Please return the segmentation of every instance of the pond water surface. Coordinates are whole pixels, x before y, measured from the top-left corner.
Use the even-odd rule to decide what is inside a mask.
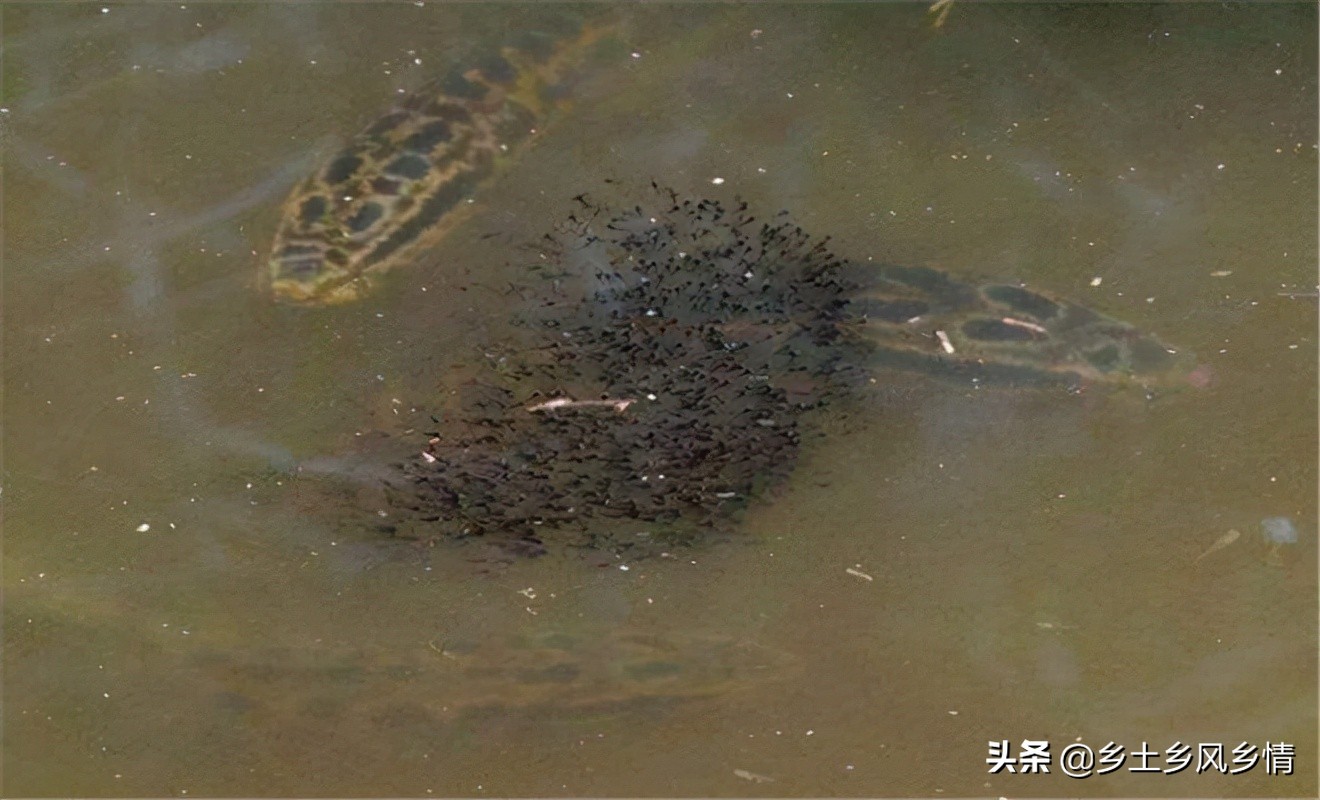
[[[304,310],[273,304],[257,290],[258,266],[291,187],[406,90],[548,15],[601,15],[606,7],[414,4],[4,5],[4,795],[1231,795],[1316,796],[1316,15],[1314,5],[954,5],[939,27],[923,5],[619,8],[619,48],[580,86],[571,111],[478,196],[468,220],[356,304]],[[735,540],[636,562],[576,551],[505,563],[478,546],[395,547],[333,509],[313,508],[294,489],[304,472],[352,476],[363,439],[415,425],[445,374],[470,362],[508,325],[507,285],[526,261],[522,248],[561,220],[581,191],[621,205],[654,178],[686,194],[744,199],[769,213],[783,208],[849,258],[938,267],[966,279],[1018,280],[1132,323],[1196,357],[1196,381],[1157,390],[1005,391],[878,372],[873,401],[829,419],[788,486],[750,512]],[[1294,775],[1114,772],[1098,778],[989,773],[987,742],[1072,744],[1293,743]],[[1271,548],[1260,521],[1283,516],[1298,540]]]

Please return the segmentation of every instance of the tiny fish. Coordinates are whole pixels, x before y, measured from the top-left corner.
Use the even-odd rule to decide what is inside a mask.
[[[1193,563],[1197,563],[1206,557],[1227,547],[1237,541],[1241,534],[1237,529],[1231,529],[1222,535],[1195,559]]]

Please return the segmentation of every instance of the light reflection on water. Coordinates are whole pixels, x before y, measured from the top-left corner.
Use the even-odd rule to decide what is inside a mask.
[[[572,114],[483,195],[475,218],[360,305],[305,311],[271,307],[255,292],[255,255],[269,240],[283,193],[316,162],[452,51],[497,40],[504,24],[479,6],[382,9],[271,6],[5,8],[6,763],[7,793],[728,794],[1015,794],[1023,784],[984,772],[986,740],[1287,741],[1315,753],[1315,301],[1277,293],[1315,290],[1315,49],[1313,9],[1103,8],[1068,15],[1035,7],[957,8],[937,33],[917,7],[632,11],[633,58],[589,84]],[[865,407],[834,421],[790,487],[746,522],[751,540],[630,566],[574,555],[492,565],[481,548],[383,549],[362,526],[352,490],[327,509],[293,491],[295,470],[361,478],[363,439],[410,425],[444,375],[501,332],[508,299],[497,291],[514,246],[539,236],[583,189],[617,200],[654,177],[693,193],[739,192],[767,211],[785,207],[842,253],[1029,283],[1086,303],[1194,351],[1215,377],[1209,387],[1159,395],[976,392],[907,376],[886,376]],[[1251,776],[1032,783],[1044,792],[1303,794],[1315,787],[1315,766],[1303,757],[1292,783]],[[631,659],[638,638],[670,652],[686,683],[662,689],[569,678],[574,667],[600,677],[663,662]],[[1303,533],[1280,565],[1268,565],[1259,520],[1289,516]],[[520,662],[560,669],[576,705],[498,670]],[[476,672],[453,675],[448,643],[485,643]],[[1196,560],[1228,528],[1245,533],[1235,545]],[[563,647],[524,646],[550,630]],[[762,655],[723,662],[731,646]]]

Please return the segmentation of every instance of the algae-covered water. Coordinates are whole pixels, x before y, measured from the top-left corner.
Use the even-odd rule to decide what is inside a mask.
[[[942,21],[922,4],[574,7],[428,3],[3,5],[4,610],[3,794],[14,796],[447,795],[1316,796],[1317,20],[1314,6],[953,4]],[[576,551],[518,560],[475,546],[396,547],[365,526],[356,493],[366,452],[417,424],[445,380],[505,334],[526,247],[564,218],[579,192],[623,205],[653,179],[690,195],[743,199],[770,214],[782,208],[848,258],[937,267],[965,280],[1019,281],[1126,321],[1193,357],[1193,376],[1157,390],[1005,391],[880,372],[868,402],[828,420],[788,485],[749,513],[735,539],[638,562]],[[258,268],[290,189],[402,93],[550,16],[608,14],[618,26],[617,46],[577,88],[571,109],[477,197],[464,224],[396,269],[361,303],[309,310],[275,305],[259,291]],[[1192,747],[1192,766],[1175,774],[1141,772],[1135,755],[1102,777],[991,772],[989,742],[1148,748],[1162,769],[1178,742]],[[1198,745],[1293,745],[1292,775],[1195,769]],[[299,494],[307,475],[344,479],[343,497]]]

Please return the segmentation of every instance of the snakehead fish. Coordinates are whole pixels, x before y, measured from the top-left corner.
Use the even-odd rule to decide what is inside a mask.
[[[456,68],[411,94],[353,138],[346,147],[300,184],[286,201],[270,253],[262,268],[262,283],[277,300],[306,306],[355,301],[369,290],[374,277],[391,268],[409,250],[443,236],[459,222],[462,210],[476,191],[522,151],[565,109],[585,63],[616,27],[608,19],[578,26],[570,36],[530,32],[465,68]]]

